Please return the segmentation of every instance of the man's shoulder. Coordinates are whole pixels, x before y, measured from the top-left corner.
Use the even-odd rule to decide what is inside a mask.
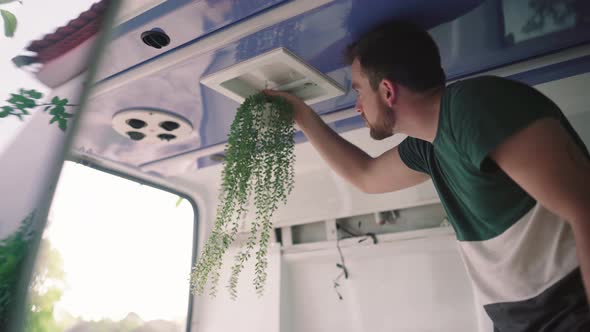
[[[511,104],[518,104],[525,100],[531,100],[547,99],[542,94],[532,87],[524,83],[503,77],[493,76],[479,76],[458,81],[447,86],[446,93],[446,98],[450,107],[459,109],[466,108],[492,108],[496,106]]]
[[[520,85],[523,84],[503,77],[487,75],[485,76],[481,76],[459,80],[450,84],[447,88],[454,93],[463,94],[466,92],[472,92],[473,90],[501,88],[507,86],[511,86],[515,84]]]
[[[440,127],[447,132],[447,136],[455,138],[467,134],[477,135],[482,126],[490,125],[497,122],[497,119],[509,117],[504,115],[513,113],[515,108],[524,100],[530,100],[530,88],[522,83],[498,76],[479,76],[458,81],[447,86],[441,105],[441,122]]]

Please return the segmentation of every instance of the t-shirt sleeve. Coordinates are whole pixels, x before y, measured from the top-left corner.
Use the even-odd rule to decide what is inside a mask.
[[[486,167],[487,158],[497,147],[510,137],[539,119],[547,117],[559,118],[560,111],[554,103],[540,92],[529,86],[518,82],[496,77],[484,77],[468,81],[459,86],[452,99],[452,105],[449,120],[456,142],[469,159],[478,169],[483,171]]]
[[[430,143],[422,140],[411,137],[408,137],[398,145],[398,150],[401,160],[410,168],[416,171],[428,174],[430,174],[429,159],[430,154],[432,147]]]

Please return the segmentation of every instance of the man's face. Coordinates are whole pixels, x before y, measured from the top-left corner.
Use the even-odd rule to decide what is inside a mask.
[[[357,94],[357,98],[355,108],[361,115],[366,125],[370,130],[370,134],[373,139],[380,140],[389,137],[393,135],[394,119],[393,109],[388,106],[380,95],[379,90],[375,91],[371,86],[368,77],[363,71],[359,61],[355,59],[352,64],[352,86]]]

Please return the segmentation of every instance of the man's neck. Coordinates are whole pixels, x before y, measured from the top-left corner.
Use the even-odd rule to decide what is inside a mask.
[[[408,98],[406,107],[411,118],[405,129],[407,135],[413,137],[433,143],[437,136],[442,96],[445,90],[443,86],[442,88],[436,88],[424,93],[418,94],[414,94],[413,98]]]

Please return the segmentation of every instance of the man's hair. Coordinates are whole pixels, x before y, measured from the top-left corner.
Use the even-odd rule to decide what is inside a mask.
[[[432,88],[443,86],[445,82],[445,74],[442,68],[438,49],[434,41],[426,31],[417,26],[407,22],[394,21],[379,26],[364,35],[358,40],[347,47],[346,52],[346,59],[349,65],[357,58],[360,62],[362,70],[368,77],[372,87],[375,91],[382,79],[387,79],[396,82],[416,92],[424,92]]]

